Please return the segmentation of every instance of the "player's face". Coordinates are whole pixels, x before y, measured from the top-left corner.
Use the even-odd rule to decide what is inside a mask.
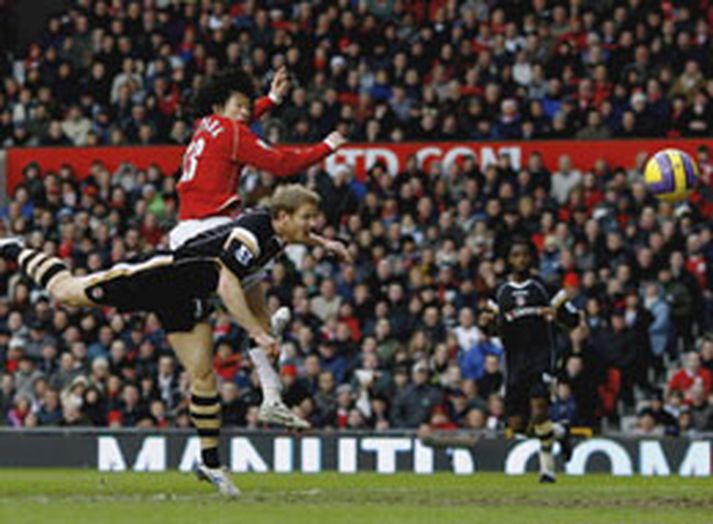
[[[238,120],[244,122],[249,122],[252,114],[252,103],[248,97],[241,93],[235,93],[227,101],[223,110],[223,116],[234,120]]]
[[[286,241],[296,243],[303,243],[308,240],[314,226],[317,216],[318,211],[315,205],[309,204],[303,204],[292,215],[286,214],[284,218],[284,224],[283,231],[285,232],[284,236]]]
[[[527,246],[518,244],[511,249],[509,257],[509,264],[516,273],[524,273],[529,269],[531,262],[531,253]]]

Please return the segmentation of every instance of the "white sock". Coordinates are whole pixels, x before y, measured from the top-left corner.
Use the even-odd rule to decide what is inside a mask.
[[[249,349],[251,359],[255,366],[260,381],[264,402],[273,403],[281,401],[281,382],[279,376],[272,366],[264,350],[260,348]]]
[[[539,452],[540,469],[540,473],[553,477],[555,476],[555,469],[554,456],[551,450],[547,451],[541,449]]]

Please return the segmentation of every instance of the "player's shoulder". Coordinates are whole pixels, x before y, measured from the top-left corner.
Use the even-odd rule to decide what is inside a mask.
[[[496,286],[494,295],[497,301],[504,293],[508,291],[522,289],[535,289],[541,292],[546,296],[550,294],[546,285],[540,277],[536,275],[530,275],[527,279],[521,282],[516,282],[510,278],[506,278]]]
[[[495,290],[493,296],[496,302],[500,300],[504,293],[511,287],[509,279],[505,279],[495,286]]]
[[[539,275],[533,274],[530,278],[530,285],[534,288],[541,292],[547,299],[552,295],[552,291],[543,279]]]
[[[196,121],[194,127],[194,135],[208,136],[216,141],[224,140],[228,137],[231,137],[236,131],[237,122],[229,118],[216,114],[212,114],[201,118]]]
[[[261,244],[273,237],[275,233],[272,224],[272,218],[269,209],[262,207],[247,209],[233,222],[233,229],[238,228],[246,230],[255,236],[259,244]]]

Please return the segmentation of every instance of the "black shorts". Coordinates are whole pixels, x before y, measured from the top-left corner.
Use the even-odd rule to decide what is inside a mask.
[[[518,373],[508,379],[506,386],[505,403],[506,414],[508,417],[513,416],[519,416],[526,420],[530,418],[530,401],[532,398],[543,397],[549,401],[550,396],[549,387],[543,379],[544,370],[534,370],[532,371]]]
[[[106,271],[88,276],[89,284],[85,290],[87,297],[98,304],[117,308],[121,312],[145,311],[156,313],[166,332],[190,332],[196,324],[204,320],[210,312],[208,297],[216,290],[218,274],[214,261],[207,260],[175,261],[172,254],[156,254],[145,260],[137,262],[120,263]]]

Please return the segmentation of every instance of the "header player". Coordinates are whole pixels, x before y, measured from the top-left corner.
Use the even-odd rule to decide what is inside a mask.
[[[25,248],[20,240],[12,238],[0,240],[0,256],[16,261],[22,273],[38,285],[47,289],[56,301],[74,307],[113,306],[122,312],[153,311],[160,319],[171,344],[191,375],[192,385],[190,411],[201,441],[203,463],[196,468],[200,478],[211,481],[224,495],[235,496],[239,492],[220,466],[217,449],[220,424],[220,405],[213,374],[211,353],[193,351],[188,342],[205,334],[195,331],[206,325],[207,299],[216,291],[230,313],[260,346],[273,351],[278,345],[269,333],[269,320],[251,307],[249,295],[255,291],[246,290],[244,283],[257,274],[289,243],[309,244],[313,243],[311,230],[317,215],[320,198],[317,194],[299,185],[288,185],[278,189],[272,199],[270,210],[260,209],[247,212],[226,224],[216,226],[188,241],[181,247],[168,253],[156,254],[141,262],[117,264],[110,269],[80,277],[73,276],[62,261],[34,249]],[[253,349],[250,354],[255,360],[265,398],[280,399],[280,378],[268,361],[262,349]],[[263,355],[255,358],[257,350]]]

